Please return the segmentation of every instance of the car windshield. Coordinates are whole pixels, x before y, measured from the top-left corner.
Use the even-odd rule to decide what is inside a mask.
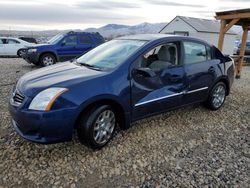
[[[77,59],[77,63],[90,67],[93,67],[101,69],[110,69],[114,68],[119,65],[123,62],[134,52],[140,47],[144,44],[146,43],[146,41],[132,40],[114,40],[107,42],[95,48]]]
[[[65,35],[59,34],[55,36],[50,39],[47,43],[50,44],[55,44],[59,42],[64,36]]]

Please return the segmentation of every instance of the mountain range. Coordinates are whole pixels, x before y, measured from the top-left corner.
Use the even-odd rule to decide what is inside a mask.
[[[117,37],[119,36],[143,33],[157,33],[168,23],[149,23],[145,22],[137,25],[132,26],[115,24],[109,24],[99,28],[89,28],[83,31],[92,32],[98,32],[103,36],[108,39]]]
[[[83,29],[74,29],[74,31],[96,32],[98,32],[104,37],[107,39],[111,39],[120,36],[133,34],[146,33],[157,33],[168,23],[149,23],[145,22],[140,24],[131,26],[127,25],[115,24],[108,24],[102,27],[98,28],[90,28],[82,30]],[[34,31],[28,31],[8,30],[0,30],[0,35],[5,36],[12,36],[16,37],[21,36],[32,36],[36,38],[41,38],[46,37],[44,38],[49,38],[57,34],[66,32],[72,30],[68,29],[70,30],[54,30]]]

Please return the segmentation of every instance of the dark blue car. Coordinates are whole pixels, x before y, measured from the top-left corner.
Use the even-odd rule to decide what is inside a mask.
[[[76,129],[81,142],[92,148],[101,148],[112,138],[116,125],[123,129],[129,128],[131,122],[153,115],[168,111],[182,106],[204,102],[209,109],[216,110],[222,106],[229,92],[234,79],[234,63],[229,57],[225,57],[216,47],[210,45],[203,41],[192,38],[159,34],[144,34],[119,38],[103,44],[90,51],[72,62],[62,63],[31,72],[20,78],[13,92],[10,102],[9,109],[13,119],[12,122],[15,129],[25,139],[40,143],[52,143],[71,140],[74,129]]]
[[[47,44],[41,44],[25,49],[26,53],[25,52],[22,56],[28,63],[32,63],[36,65],[47,66],[54,64],[57,62],[61,62],[70,60],[79,56],[83,54],[101,44],[105,42],[102,36],[98,33],[76,32],[71,31],[71,32],[66,33],[57,35],[50,40],[49,40]]]

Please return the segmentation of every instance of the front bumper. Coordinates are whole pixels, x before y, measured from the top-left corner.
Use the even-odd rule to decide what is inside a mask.
[[[62,142],[71,140],[74,128],[76,109],[72,108],[59,110],[55,110],[47,112],[28,110],[23,110],[14,106],[9,105],[9,110],[11,114],[12,118],[12,123],[17,133],[26,139],[33,142],[46,144]]]
[[[26,52],[26,53],[22,55],[23,59],[27,61],[28,63],[39,64],[39,53],[35,52],[31,52],[30,54],[30,52]]]

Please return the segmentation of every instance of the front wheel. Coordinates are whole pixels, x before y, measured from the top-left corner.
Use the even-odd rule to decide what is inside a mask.
[[[25,55],[26,51],[25,49],[19,49],[17,52],[17,56],[20,57],[24,56],[23,55],[24,53]]]
[[[206,102],[206,105],[209,109],[214,110],[218,110],[224,103],[225,102],[227,89],[225,84],[222,82],[218,82],[218,83],[214,85],[214,86],[210,92],[208,99]]]
[[[44,67],[52,65],[56,63],[56,59],[54,55],[49,53],[45,53],[47,54],[43,54],[40,59],[40,65]]]
[[[92,148],[93,149],[98,149],[104,146],[110,141],[114,134],[117,122],[117,120],[115,112],[111,106],[109,105],[101,105],[103,106],[95,107],[93,108],[86,113],[83,114],[83,116],[78,123],[77,128],[77,132],[80,142]]]

